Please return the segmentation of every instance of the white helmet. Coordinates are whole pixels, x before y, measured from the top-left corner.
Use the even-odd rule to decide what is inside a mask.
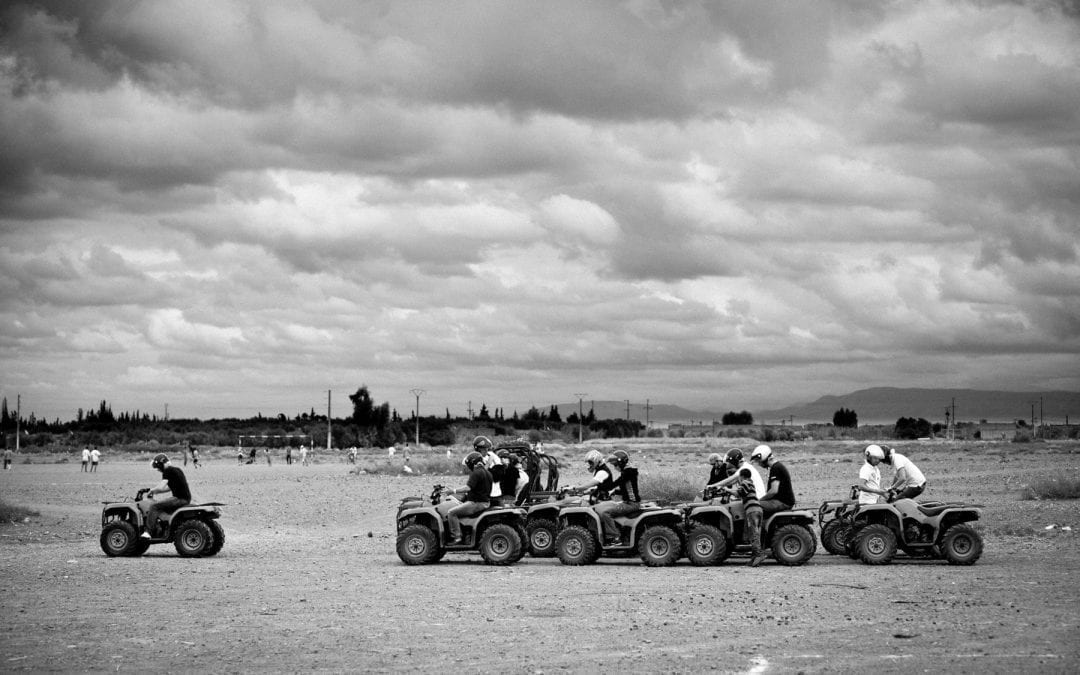
[[[763,465],[768,460],[772,453],[771,449],[768,445],[762,444],[754,448],[750,457],[751,461],[757,461]]]
[[[585,460],[590,470],[595,470],[599,465],[603,463],[604,459],[603,455],[598,450],[594,449],[588,452],[585,457]]]
[[[884,450],[878,445],[872,444],[865,447],[864,454],[867,459],[873,457],[883,461],[885,455]]]

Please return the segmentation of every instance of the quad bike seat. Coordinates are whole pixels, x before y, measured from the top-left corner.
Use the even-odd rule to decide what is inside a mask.
[[[941,513],[956,505],[936,503],[931,505],[918,504],[918,509],[924,516],[933,517],[940,515]]]

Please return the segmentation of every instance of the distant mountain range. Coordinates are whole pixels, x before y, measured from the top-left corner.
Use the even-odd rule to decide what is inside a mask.
[[[756,423],[778,424],[783,420],[796,425],[831,422],[835,412],[842,407],[855,411],[861,424],[891,424],[901,417],[923,418],[933,422],[945,422],[945,410],[955,408],[956,420],[960,422],[1007,422],[1021,419],[1031,423],[1033,413],[1036,423],[1042,420],[1049,424],[1080,423],[1080,392],[1061,391],[1039,392],[1018,392],[963,389],[930,389],[877,387],[855,391],[848,394],[823,396],[812,402],[770,410],[750,410]],[[646,412],[645,405],[633,403],[629,405],[629,418],[645,422],[647,414],[650,422],[662,425],[674,423],[710,423],[730,411],[695,411],[675,405],[651,404]],[[591,406],[599,419],[620,419],[628,417],[626,401],[584,401],[583,408],[586,415]],[[578,402],[557,404],[563,419],[578,411]]]

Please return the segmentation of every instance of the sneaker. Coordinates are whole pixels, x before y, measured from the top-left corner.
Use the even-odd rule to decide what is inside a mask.
[[[749,564],[750,567],[756,567],[760,565],[766,558],[766,553],[758,553],[753,556],[750,561]]]
[[[464,541],[463,537],[451,537],[447,545],[457,546],[455,545],[463,545]]]
[[[140,535],[141,540],[142,539],[150,539],[151,537],[152,536],[148,532],[144,530]]]

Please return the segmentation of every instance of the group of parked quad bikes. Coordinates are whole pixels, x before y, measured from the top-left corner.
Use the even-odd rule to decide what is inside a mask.
[[[558,460],[534,451],[526,442],[501,443],[497,448],[517,455],[530,480],[523,497],[514,504],[492,506],[474,517],[461,518],[462,542],[453,544],[443,509],[437,508],[449,491],[436,484],[429,497],[405,497],[397,510],[397,554],[403,562],[413,566],[438,562],[447,553],[478,553],[488,565],[512,565],[527,554],[539,558],[557,557],[565,565],[588,565],[602,558],[627,558],[637,555],[646,566],[672,566],[684,557],[696,566],[719,565],[735,552],[749,552],[743,504],[727,495],[704,490],[701,501],[679,503],[641,502],[639,512],[614,518],[621,532],[618,545],[606,544],[600,517],[589,502],[593,496],[571,488],[558,489]],[[761,526],[762,551],[770,551],[775,562],[789,566],[803,565],[817,552],[816,522],[824,549],[831,554],[846,555],[870,565],[888,564],[899,550],[914,558],[939,558],[956,565],[973,565],[983,553],[982,536],[969,524],[980,519],[980,506],[953,502],[920,502],[910,499],[867,505],[858,503],[858,486],[853,486],[848,499],[824,502],[819,509],[782,511],[767,516]]]

